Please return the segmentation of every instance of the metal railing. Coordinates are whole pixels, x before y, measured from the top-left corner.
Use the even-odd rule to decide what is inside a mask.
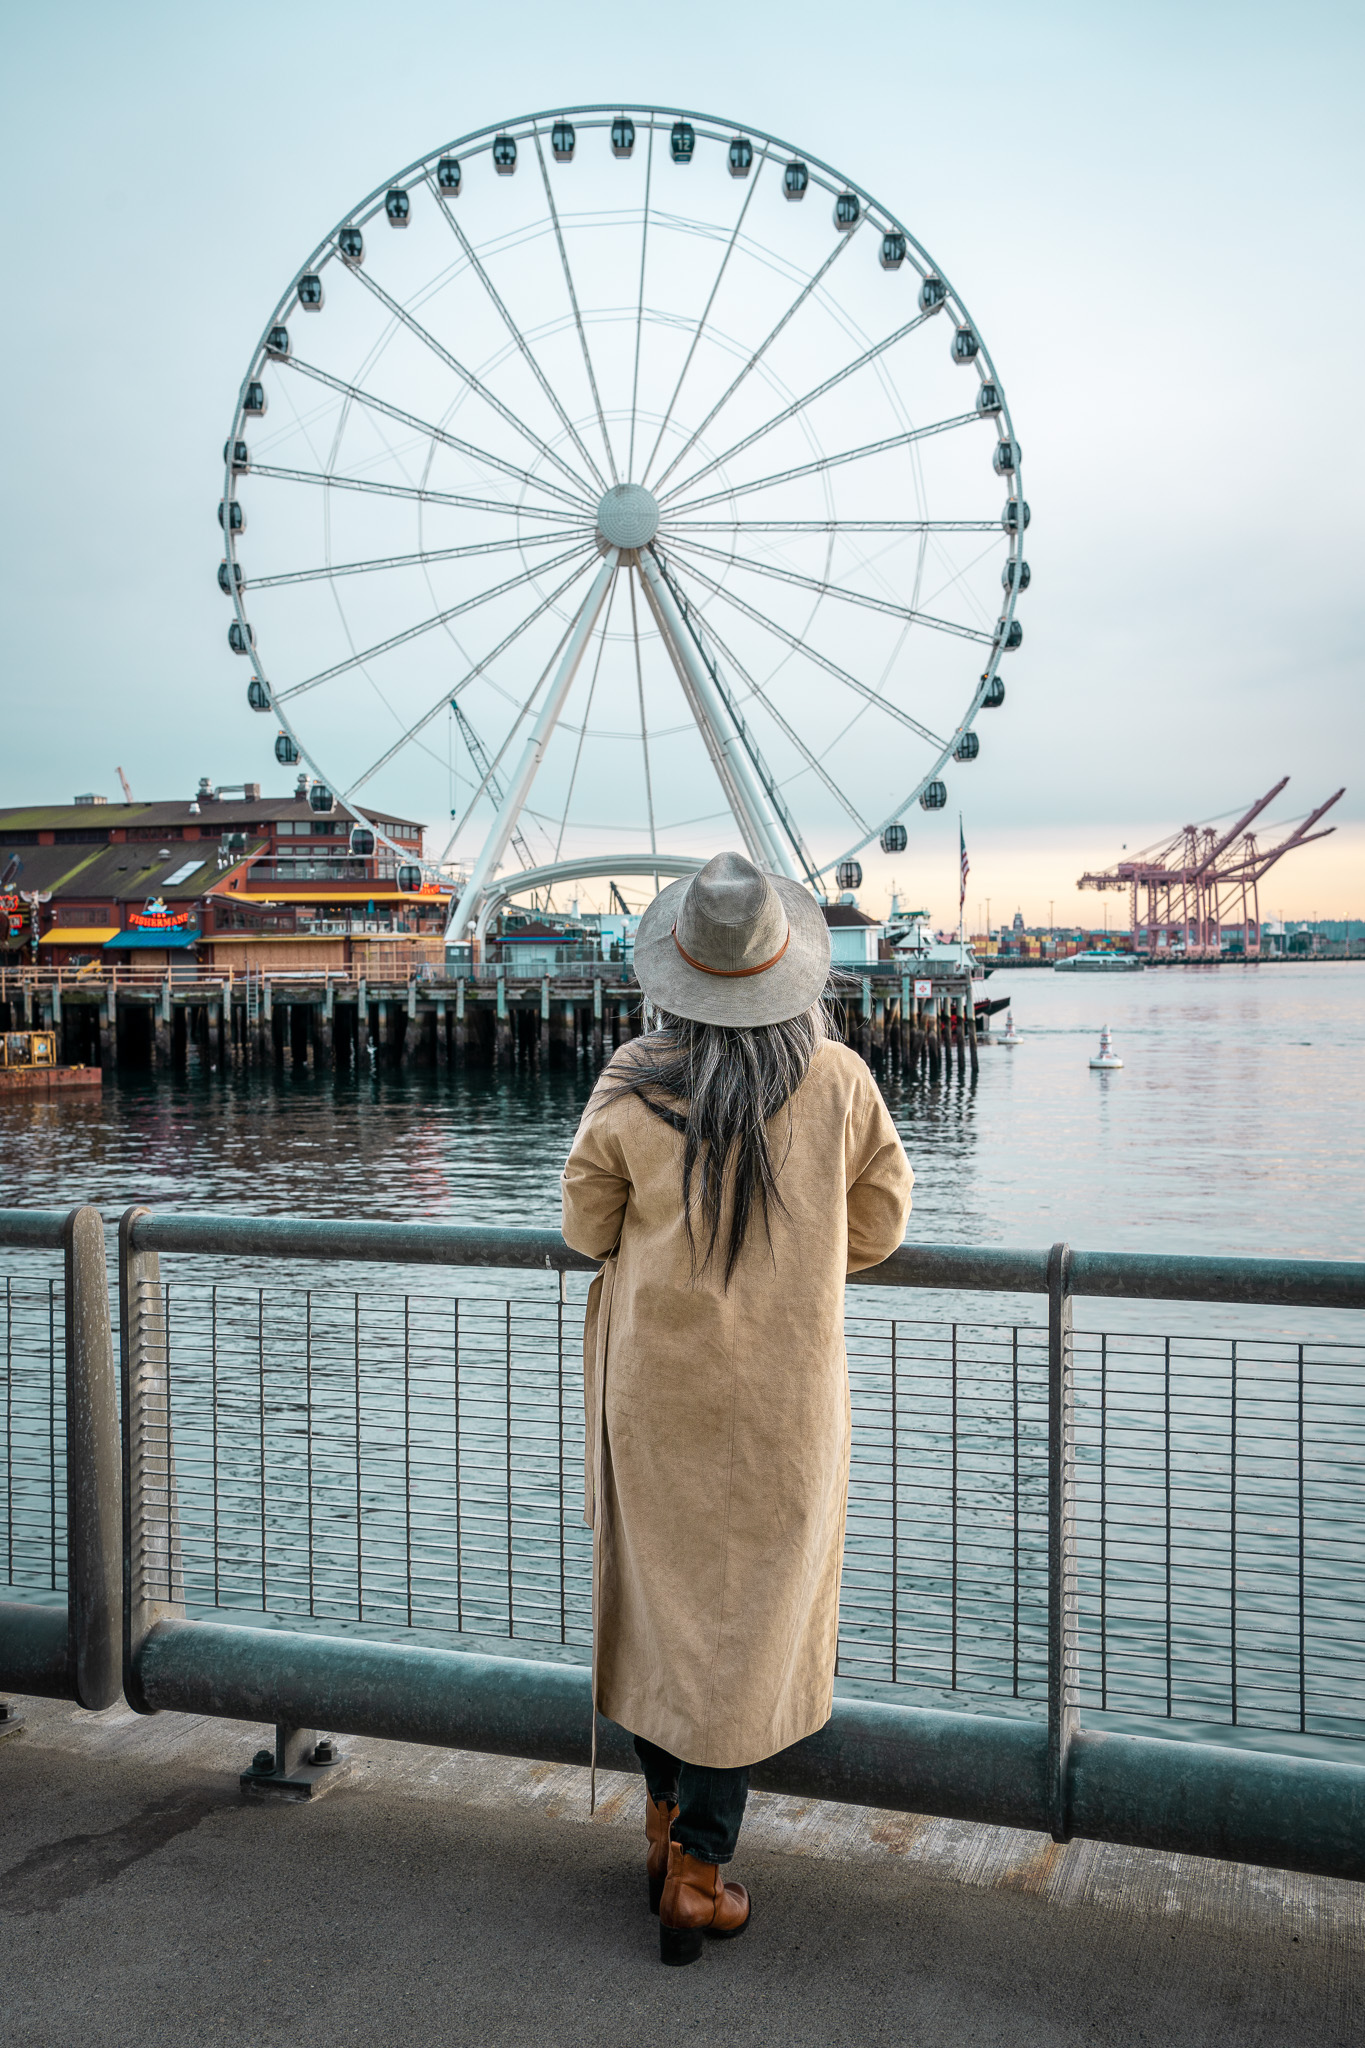
[[[1365,1874],[1360,1503],[1365,1451],[1362,1347],[1339,1342],[1073,1330],[1074,1297],[1350,1308],[1365,1307],[1365,1267],[1345,1264],[911,1247],[851,1283],[848,1342],[854,1437],[834,1719],[822,1733],[760,1768],[754,1781],[792,1790],[1354,1875]],[[366,1732],[574,1760],[587,1753],[591,1548],[582,1522],[581,1302],[569,1299],[563,1275],[589,1266],[549,1232],[161,1215],[131,1211],[120,1229],[125,1501],[124,1687],[132,1704],[275,1720],[282,1758],[300,1728]],[[558,1272],[559,1290],[446,1293],[242,1284],[216,1270],[163,1280],[159,1257],[337,1260]],[[30,1403],[27,1490],[11,1554],[43,1585],[58,1574],[55,1337],[41,1337],[42,1291],[7,1296],[30,1368],[7,1382]],[[1046,1323],[913,1318],[885,1287],[1045,1296]],[[601,1724],[603,1760],[628,1764],[619,1734]],[[3,1615],[9,1637],[24,1634],[21,1611]]]
[[[0,1211],[0,1247],[61,1253],[62,1278],[6,1279],[3,1298],[5,1511],[4,1556],[10,1589],[24,1593],[65,1588],[64,1607],[0,1602],[0,1682],[25,1693],[74,1699],[91,1710],[112,1705],[121,1692],[122,1531],[120,1524],[119,1412],[102,1221],[98,1211],[86,1205],[67,1212]]]

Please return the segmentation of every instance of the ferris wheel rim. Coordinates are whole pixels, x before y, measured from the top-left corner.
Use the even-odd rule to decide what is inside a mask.
[[[1010,496],[1025,513],[1009,531],[1009,560],[1016,561],[1022,558],[1023,532],[1027,516],[1024,508],[1022,458],[1017,457],[1017,441],[1008,402],[992,356],[965,302],[945,272],[893,211],[886,207],[864,186],[838,172],[829,162],[783,139],[746,123],[737,123],[712,114],[705,114],[660,105],[642,106],[630,102],[567,106],[523,115],[495,124],[486,124],[421,155],[364,198],[357,206],[350,207],[317,245],[281,295],[255,347],[238,395],[230,444],[243,433],[248,419],[245,409],[247,389],[271,356],[266,343],[271,332],[297,302],[300,280],[342,260],[336,240],[346,226],[364,226],[383,208],[388,194],[399,187],[425,182],[434,191],[434,168],[441,156],[458,152],[465,158],[491,151],[499,136],[511,134],[515,139],[534,138],[548,204],[554,216],[554,203],[540,137],[555,120],[573,120],[588,129],[606,127],[621,114],[644,120],[650,153],[649,173],[646,180],[646,228],[648,223],[648,176],[651,174],[654,136],[669,123],[682,120],[693,124],[698,138],[723,142],[740,134],[762,147],[761,154],[756,151],[753,170],[758,171],[770,153],[786,152],[806,165],[813,183],[829,192],[855,193],[865,208],[865,218],[882,232],[896,232],[904,237],[908,254],[913,251],[922,262],[922,275],[939,278],[945,293],[941,306],[959,317],[962,325],[970,328],[980,356],[980,370],[986,373],[998,394],[997,431],[1016,450],[1016,462],[1006,485]],[[229,569],[230,597],[238,624],[244,631],[253,655],[253,670],[269,694],[270,704],[301,758],[329,788],[336,788],[321,771],[304,736],[296,731],[292,718],[282,708],[296,695],[325,681],[329,674],[336,674],[355,663],[339,663],[333,670],[289,687],[276,694],[262,661],[255,655],[254,636],[244,606],[245,590],[254,588],[278,587],[291,581],[302,581],[306,572],[256,578],[243,577],[237,564],[237,541],[230,520],[223,520],[223,547]],[[939,757],[919,779],[914,789],[881,824],[868,830],[853,848],[824,864],[816,873],[826,875],[840,861],[861,850],[888,825],[899,819],[921,793],[941,774],[960,739],[971,728],[997,669],[1021,589],[1017,575],[1009,578],[1001,608],[1001,618],[994,636],[949,626],[947,630],[991,644],[987,663],[962,722],[946,742],[939,740]],[[583,499],[573,499],[563,487],[547,484],[547,479],[527,467],[519,470],[487,450],[469,452],[479,459],[520,479],[523,485],[558,498],[585,520],[593,518],[589,479],[574,476],[573,484],[580,488],[588,487]],[[669,496],[712,474],[727,458],[735,456],[774,426],[770,421],[703,466],[700,472],[689,472]],[[938,528],[989,531],[996,523],[987,521],[948,522],[928,520],[885,523],[885,531],[927,533]],[[605,416],[593,373],[577,301],[573,307],[596,404],[597,416],[612,476],[616,475],[611,439],[606,430]],[[480,509],[520,519],[541,518],[553,525],[554,513],[524,504],[513,507],[488,500]],[[663,423],[657,433],[642,475],[652,467],[691,362],[691,350],[676,383]],[[733,503],[735,486],[710,493],[697,504],[687,500],[675,508],[680,512],[694,514],[711,509],[716,504]],[[376,823],[355,807],[352,794],[359,785],[354,782],[342,798],[362,823],[369,823],[397,857],[404,858],[405,851],[394,844]],[[403,310],[360,267],[345,266],[402,318]],[[314,572],[317,577],[360,572],[364,566],[376,569],[393,565],[392,561],[376,560],[372,565],[329,565]],[[239,479],[232,460],[225,460],[223,505],[235,501]],[[848,522],[832,516],[820,525],[833,535],[843,531],[871,530],[873,523]],[[438,211],[454,228],[470,259],[477,264],[477,253],[446,205],[438,204]],[[632,453],[634,428],[638,417],[639,325],[643,311],[637,314],[636,368],[630,415],[632,424]],[[332,474],[330,470],[315,480],[329,488],[363,488],[357,481]],[[537,544],[520,532],[508,541],[488,543],[488,552]],[[427,435],[430,461],[431,451],[449,438],[428,424],[412,420]],[[757,183],[753,178],[731,237],[731,248],[737,238]],[[270,464],[252,464],[253,472],[267,478],[285,478],[289,473]],[[842,236],[821,268],[820,277],[826,273],[842,249],[850,245],[853,235]],[[591,566],[591,539],[585,535],[582,550],[586,556],[566,588]],[[808,393],[791,403],[787,417],[796,417],[820,392]],[[967,413],[938,427],[914,430],[915,436],[966,423],[972,416]],[[774,479],[748,483],[739,488],[745,496],[764,489],[766,482],[780,482],[787,472]],[[669,553],[675,545],[685,552],[694,547],[686,538],[676,539],[669,534]],[[742,531],[744,521],[719,521],[717,524],[724,531]],[[669,477],[686,450],[675,459],[657,481],[660,488]],[[413,737],[411,728],[385,759],[392,758]],[[870,352],[883,354],[899,336],[883,340]],[[831,460],[854,461],[867,451],[848,452]],[[924,312],[904,329],[907,332],[932,316]],[[349,396],[353,402],[366,403],[365,396],[352,389]],[[563,257],[562,232],[556,215],[555,231]],[[440,494],[420,492],[418,498],[435,502]],[[834,583],[823,586],[825,594],[841,595]],[[429,554],[433,560],[440,551],[417,550],[424,562]],[[578,434],[569,428],[577,447],[587,456]],[[305,375],[314,374],[316,366],[296,365]],[[573,549],[554,559],[561,565],[575,552]],[[566,258],[563,261],[571,296],[574,295]],[[710,298],[714,300],[722,272],[718,272]],[[494,288],[483,279],[493,301],[499,303]],[[555,461],[567,482],[568,472],[562,460]],[[780,531],[781,522],[767,522],[767,530]],[[366,781],[378,770],[369,768],[359,780]],[[413,633],[429,630],[437,621],[413,629]],[[692,351],[699,341],[702,321],[692,341]],[[486,656],[481,666],[491,663],[498,652]],[[468,609],[474,609],[482,597],[469,600]],[[927,615],[916,615],[916,622],[930,623]],[[857,363],[838,374],[851,375]],[[532,621],[526,620],[517,631],[525,631]],[[717,413],[727,401],[728,393],[715,409]],[[641,263],[641,295],[644,277],[644,260]],[[548,534],[538,537],[541,545],[548,541]],[[524,421],[516,423],[520,431],[526,432]],[[925,738],[932,737],[923,727],[918,728]],[[822,466],[815,463],[807,467],[814,471]],[[292,473],[302,482],[303,472]],[[681,566],[690,575],[685,558]],[[796,522],[789,522],[789,529],[794,530]],[[744,372],[753,367],[753,357]],[[398,494],[389,486],[387,494]],[[634,592],[634,578],[628,579]],[[516,333],[515,322],[508,325]]]

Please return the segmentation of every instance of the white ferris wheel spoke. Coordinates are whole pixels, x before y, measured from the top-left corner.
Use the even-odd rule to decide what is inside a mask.
[[[652,122],[648,129],[644,206],[642,224],[641,248],[630,422],[630,433],[627,474],[632,480],[634,476],[634,459],[643,317],[643,305],[650,211],[654,128]]]
[[[657,853],[657,835],[643,683],[643,674],[635,584],[639,569],[632,568],[629,581],[633,651],[641,734],[641,741],[651,853]],[[658,874],[654,877],[656,894],[659,886]]]
[[[735,518],[691,521],[669,518],[666,530],[669,536],[699,532],[722,532],[802,534],[883,533],[907,535],[959,532],[1000,532],[1000,520],[859,520],[833,516],[825,519],[788,520],[744,520]]]
[[[685,501],[675,507],[670,504],[666,509],[681,512],[696,511],[733,498],[784,485],[918,442],[978,421],[979,417],[974,411],[912,429],[805,463],[761,478],[735,483],[702,498]]]
[[[457,943],[461,940],[479,900],[504,855],[608,593],[614,581],[620,560],[619,548],[610,547],[579,610],[554,679],[490,831],[480,851],[447,929]]]
[[[733,565],[748,573],[765,576],[814,593],[832,598],[958,637],[990,645],[993,641],[993,633],[942,619],[926,612],[853,590],[837,582],[813,578],[775,563],[769,563],[711,548],[691,540],[680,544],[691,554],[699,554],[726,566]]]
[[[440,549],[423,550],[392,556],[371,558],[310,568],[247,579],[243,587],[255,590],[289,586],[338,577],[378,572],[515,551],[532,546],[560,545],[565,536],[561,530]]]
[[[557,863],[561,856],[564,835],[588,729],[588,724],[600,674],[618,582],[614,579],[610,587],[602,623],[597,632],[597,649],[581,724],[578,731],[577,742],[562,815],[560,819],[554,849],[553,860]]]
[[[412,315],[386,292],[363,268],[348,266],[349,271],[419,340],[517,433],[560,471],[585,502],[590,495],[591,486],[549,444],[544,441],[446,348]]]
[[[383,496],[514,518],[531,518],[556,522],[562,537],[567,515],[556,507],[541,507],[434,490],[418,485],[395,484],[380,480],[360,478],[322,471],[309,471],[252,463],[251,475],[277,481],[293,482]],[[585,523],[590,516],[586,507],[580,516]]]
[[[373,763],[342,794],[347,799],[400,752],[454,699],[484,672],[488,667],[549,610],[583,573],[582,566],[573,572],[453,686],[447,686],[421,716]],[[511,739],[510,732],[502,750],[491,763],[471,803],[471,808],[492,778]],[[512,728],[513,733],[540,686],[538,680]]]
[[[581,493],[573,494],[524,468],[460,438],[435,425],[409,413],[361,387],[349,383],[295,357],[290,357],[287,366],[364,408],[379,413],[416,433],[477,463],[491,468],[560,501],[580,513],[584,503]]]
[[[613,485],[619,481],[614,453],[607,428],[602,404],[559,218],[552,193],[538,126],[533,132],[544,188],[564,276],[609,469]],[[587,453],[575,429],[569,427],[575,441],[587,459]],[[594,472],[605,489],[605,480],[594,462]]]
[[[670,476],[736,393],[786,327],[824,280],[831,268],[856,236],[849,234],[841,237],[821,267],[808,281],[754,353],[750,356],[726,390],[678,451],[652,487],[657,498]]]
[[[732,669],[758,702],[762,704],[775,723],[860,832],[869,830],[867,822],[852,801],[832,777],[821,760],[807,745],[763,686],[759,684],[722,637],[709,615],[706,624],[707,635]]]
[[[768,155],[766,143],[752,170],[744,200],[723,254],[707,300],[689,346],[684,362],[657,433],[654,445],[644,465],[644,472],[647,476],[657,456],[725,274]]]
[[[641,585],[681,688],[690,713],[699,732],[728,807],[750,858],[757,864],[772,865],[772,840],[754,815],[727,753],[726,741],[733,742],[708,715],[695,681],[696,660],[690,664],[683,653],[683,633],[671,634],[661,607],[658,588],[643,574],[643,555]]]
[[[803,866],[808,862],[753,738],[739,716],[713,662],[707,656],[696,629],[689,620],[665,568],[653,547],[646,547],[637,554],[644,590],[695,716],[712,750],[712,757],[743,835],[757,848],[754,858],[766,859],[774,870],[796,878],[777,825],[790,837]]]
[[[519,326],[513,318],[466,234],[448,206],[438,203],[438,212],[446,221],[518,350],[558,419],[580,454],[597,486],[605,489],[605,480],[598,465],[578,433]]]
[[[712,637],[707,629],[704,633],[696,608],[690,605],[675,576],[653,550],[653,558],[683,623],[735,729],[774,816],[780,825],[808,878],[813,884],[818,870],[783,796],[780,788],[721,673],[704,642]]]
[[[524,698],[496,754],[491,759],[483,747],[484,772],[463,813],[450,836],[438,866],[443,866],[449,860],[484,794],[491,791],[495,805],[502,805],[504,793],[497,777],[497,772],[521,725],[535,701],[548,674],[560,657],[574,627],[574,620],[571,616],[549,657]],[[457,686],[461,691],[488,663],[490,655]],[[456,715],[471,733],[476,731],[465,712],[457,707]],[[514,830],[511,836],[513,845],[519,843],[519,833]],[[543,605],[527,624],[543,614]],[[456,708],[458,701],[458,691],[451,707]],[[527,857],[526,865],[533,865]]]
[[[393,650],[494,599],[520,587],[572,560],[587,556],[587,547],[581,543],[562,554],[527,570],[497,586],[493,586],[440,611],[415,625],[405,629],[275,694],[276,702],[286,702]],[[574,575],[581,574],[586,563],[580,559]]]
[[[922,326],[933,315],[920,313],[766,422],[691,473],[676,486],[675,491],[688,489],[717,468],[730,461],[837,387]]]
[[[945,745],[941,738],[900,708],[819,652],[805,640],[795,635],[692,564],[687,564],[688,572],[693,578],[744,615],[869,701],[873,705],[939,750]]]

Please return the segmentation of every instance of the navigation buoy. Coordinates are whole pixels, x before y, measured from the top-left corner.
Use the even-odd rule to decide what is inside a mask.
[[[1092,1070],[1109,1070],[1122,1069],[1124,1062],[1113,1052],[1110,1029],[1107,1024],[1102,1027],[1098,1052],[1089,1060],[1089,1065]]]
[[[1016,1030],[1011,1009],[1007,1013],[1007,1020],[1006,1029],[1001,1042],[1005,1045],[1013,1046],[1020,1042],[1019,1035]]]

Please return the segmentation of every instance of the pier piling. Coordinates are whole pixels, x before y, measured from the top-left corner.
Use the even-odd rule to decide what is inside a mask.
[[[581,1053],[599,1069],[619,1046],[648,1027],[648,1015],[630,974],[604,962],[582,962],[523,979],[501,964],[482,976],[402,971],[376,984],[364,974],[349,982],[345,969],[268,975],[255,969],[232,975],[118,969],[105,980],[60,979],[49,970],[0,971],[0,1029],[40,1028],[34,1013],[50,1013],[62,1064],[150,1068],[155,1073],[243,1070],[266,1063],[312,1074],[461,1066],[575,1067]],[[878,1074],[943,1079],[979,1072],[975,1019],[959,973],[934,978],[932,996],[912,996],[913,979],[881,964],[844,977],[834,1005],[834,1029]]]

